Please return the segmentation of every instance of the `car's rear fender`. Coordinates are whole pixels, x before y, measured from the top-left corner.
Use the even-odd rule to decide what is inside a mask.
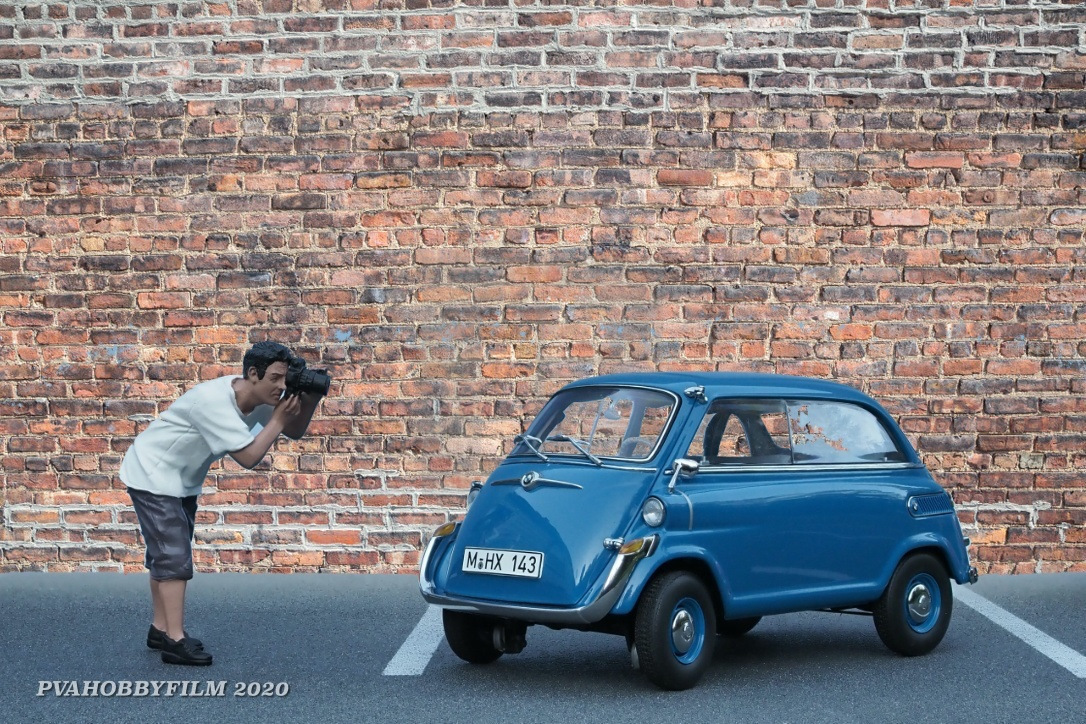
[[[624,615],[633,611],[646,585],[658,575],[674,570],[688,570],[700,576],[713,595],[718,617],[722,617],[727,609],[727,602],[730,598],[725,581],[724,572],[709,553],[702,548],[692,545],[676,545],[668,544],[666,556],[661,556],[664,546],[657,550],[656,555],[642,560],[633,573],[623,593],[610,612],[616,615]]]
[[[894,554],[888,559],[880,573],[879,590],[884,590],[900,562],[908,556],[920,552],[928,552],[936,554],[946,567],[948,575],[959,584],[974,582],[976,577],[975,570],[970,565],[964,541],[961,536],[956,519],[952,519],[951,534],[949,538],[942,532],[925,532],[914,535],[900,541],[894,550]]]

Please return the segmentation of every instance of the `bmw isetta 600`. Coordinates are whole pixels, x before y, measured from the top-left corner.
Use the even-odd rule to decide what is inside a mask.
[[[442,608],[445,637],[454,654],[471,663],[484,664],[524,648],[527,628],[533,625],[607,632],[625,636],[634,661],[652,683],[668,690],[694,686],[711,662],[718,636],[735,637],[750,631],[763,616],[810,610],[845,611],[871,615],[879,638],[890,650],[909,657],[927,653],[943,639],[952,615],[952,580],[962,584],[977,580],[951,497],[936,483],[892,417],[873,398],[842,384],[796,377],[732,373],[631,373],[586,379],[567,385],[552,397],[486,482],[473,484],[464,519],[441,526],[428,543],[421,562],[420,581],[424,599]]]

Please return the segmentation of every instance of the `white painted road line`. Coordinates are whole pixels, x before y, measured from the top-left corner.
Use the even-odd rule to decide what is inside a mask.
[[[1086,678],[1086,656],[1060,642],[976,593],[962,586],[956,586],[954,595],[956,600],[960,601],[1006,630],[1079,678]]]
[[[429,606],[416,626],[384,669],[383,676],[417,676],[423,673],[437,647],[444,638],[441,609],[435,606]]]

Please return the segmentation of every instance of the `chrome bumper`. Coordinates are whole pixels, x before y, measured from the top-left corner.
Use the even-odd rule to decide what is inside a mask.
[[[422,557],[420,569],[420,589],[425,601],[443,608],[534,623],[575,626],[596,623],[609,613],[621,595],[637,563],[654,553],[659,541],[657,534],[645,538],[645,543],[639,550],[628,553],[619,553],[610,568],[601,591],[594,601],[578,608],[555,608],[451,597],[436,593],[433,581],[427,578],[427,572],[434,549],[441,540],[436,538],[429,542]]]

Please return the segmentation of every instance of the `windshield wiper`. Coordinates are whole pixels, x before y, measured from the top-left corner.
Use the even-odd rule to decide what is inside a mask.
[[[585,442],[567,435],[554,435],[547,438],[548,441],[563,442],[569,443],[581,453],[591,460],[596,466],[602,466],[602,460],[590,452],[588,444]]]
[[[522,444],[545,462],[550,460],[545,454],[541,452],[539,448],[543,443],[541,439],[537,437],[525,434],[515,436],[514,441],[515,444]]]

